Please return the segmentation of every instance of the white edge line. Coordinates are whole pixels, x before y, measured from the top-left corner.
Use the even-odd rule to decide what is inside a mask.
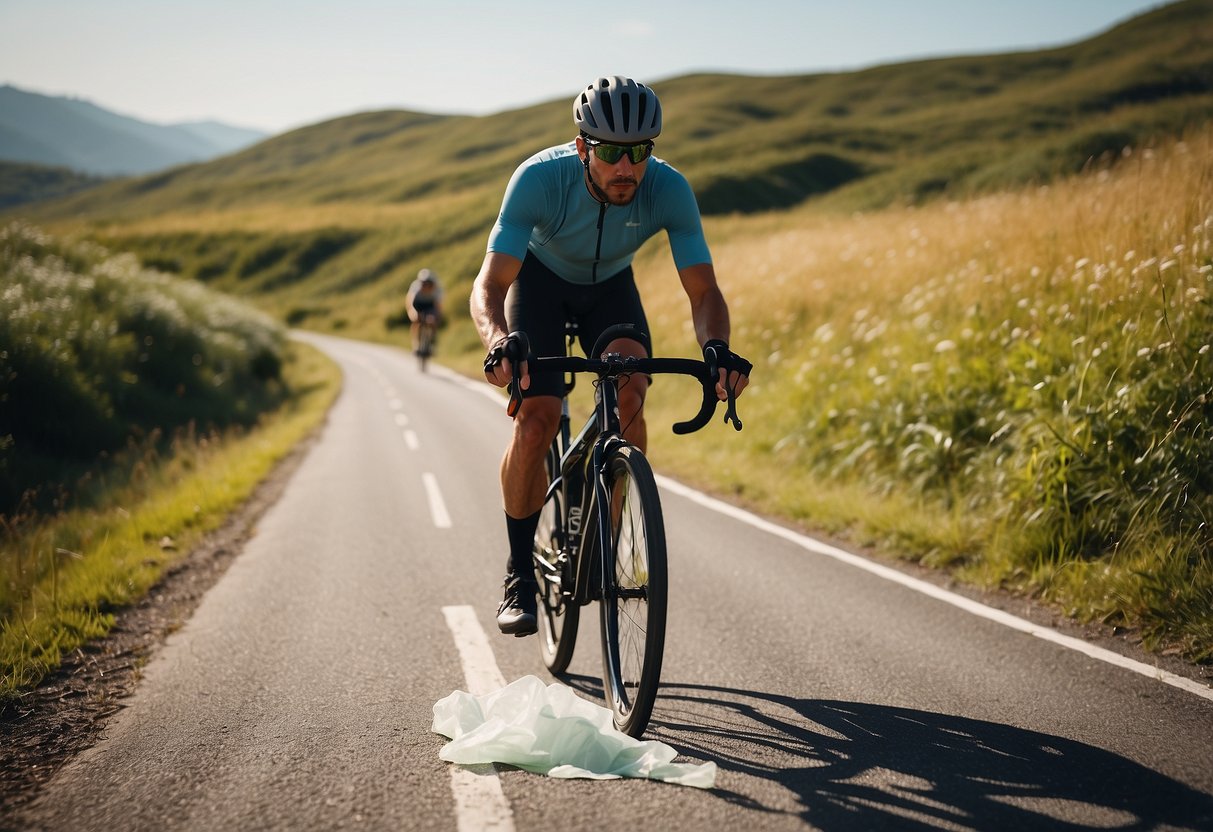
[[[435,476],[431,472],[426,472],[421,475],[427,495],[433,522],[437,528],[451,528],[452,524],[451,519],[447,510]]]
[[[451,787],[454,798],[458,831],[463,832],[477,832],[481,830],[494,830],[498,832],[512,832],[515,828],[512,810],[504,795],[496,768],[490,764],[474,766],[452,765],[451,770]],[[472,608],[467,606],[446,606],[442,611],[455,642],[469,692],[475,695],[483,695],[503,687],[505,682],[497,666],[493,652]]]
[[[1141,662],[969,599],[891,568],[785,528],[725,502],[705,495],[667,477],[659,475],[655,478],[661,487],[717,512],[779,537],[809,551],[829,557],[954,606],[975,615],[1078,652],[1100,661],[1140,674],[1213,701],[1213,689],[1196,681]]]

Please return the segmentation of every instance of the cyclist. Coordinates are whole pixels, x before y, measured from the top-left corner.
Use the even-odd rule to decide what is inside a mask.
[[[718,286],[694,194],[684,176],[666,162],[651,155],[662,126],[662,108],[653,90],[626,77],[599,77],[575,98],[572,111],[578,134],[573,142],[543,150],[519,165],[508,183],[498,218],[489,235],[486,255],[471,292],[470,311],[486,349],[485,372],[488,381],[501,388],[510,383],[512,368],[505,352],[511,331],[526,332],[535,356],[563,354],[565,321],[577,321],[582,349],[588,352],[606,327],[622,323],[635,325],[638,337],[616,339],[607,349],[625,356],[647,357],[651,350],[640,334],[649,331],[630,263],[641,244],[663,229],[668,236],[675,265],[688,298],[696,336],[702,347],[722,348],[727,356],[716,391],[723,400],[727,383],[738,393],[748,384],[738,357],[726,350],[731,328],[727,304]],[[520,385],[523,398],[501,466],[501,481],[509,547],[504,598],[496,615],[500,631],[520,636],[536,632],[536,586],[532,570],[532,543],[547,483],[544,458],[558,428],[564,379],[558,374],[530,374],[523,360]],[[641,409],[650,379],[638,374],[620,386],[619,407],[626,438],[643,449],[647,435]]]
[[[436,273],[427,268],[422,268],[410,286],[406,298],[406,312],[409,317],[414,352],[418,351],[421,322],[428,317],[436,328],[441,317],[442,305],[442,290],[438,282]]]

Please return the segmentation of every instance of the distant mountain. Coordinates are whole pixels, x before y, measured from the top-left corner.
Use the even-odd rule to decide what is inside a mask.
[[[252,145],[266,138],[268,134],[256,130],[228,125],[217,121],[205,121],[201,122],[185,122],[174,125],[178,129],[194,135],[218,149],[224,154],[236,151]]]
[[[0,160],[64,168],[86,174],[104,176],[145,174],[192,162],[207,161],[247,147],[266,137],[262,132],[211,122],[158,125],[114,113],[84,100],[36,94],[5,85],[0,87]]]

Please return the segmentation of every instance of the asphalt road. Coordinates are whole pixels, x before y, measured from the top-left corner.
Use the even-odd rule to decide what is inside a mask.
[[[88,830],[531,829],[1213,829],[1213,700],[1014,629],[716,510],[669,488],[663,493],[673,586],[662,691],[648,736],[678,748],[681,761],[717,763],[716,789],[702,790],[640,780],[557,780],[512,769],[467,772],[438,759],[445,738],[431,732],[432,704],[456,689],[533,674],[548,680],[532,640],[498,636],[493,621],[506,554],[496,467],[510,427],[500,403],[439,370],[421,375],[410,356],[385,347],[316,338],[345,368],[345,386],[321,438],[228,573],[152,661],[130,705],[110,720],[102,741],[65,768],[19,819],[22,829]],[[601,701],[595,611],[590,608],[567,683],[590,700]],[[467,633],[452,627],[452,612],[460,614],[482,644],[478,668],[468,669]]]

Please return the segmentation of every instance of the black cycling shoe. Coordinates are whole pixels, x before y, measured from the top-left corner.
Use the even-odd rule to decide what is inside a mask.
[[[538,586],[534,580],[526,580],[514,574],[507,574],[505,581],[504,599],[498,609],[497,622],[501,632],[519,637],[530,635],[537,632],[537,598]]]

